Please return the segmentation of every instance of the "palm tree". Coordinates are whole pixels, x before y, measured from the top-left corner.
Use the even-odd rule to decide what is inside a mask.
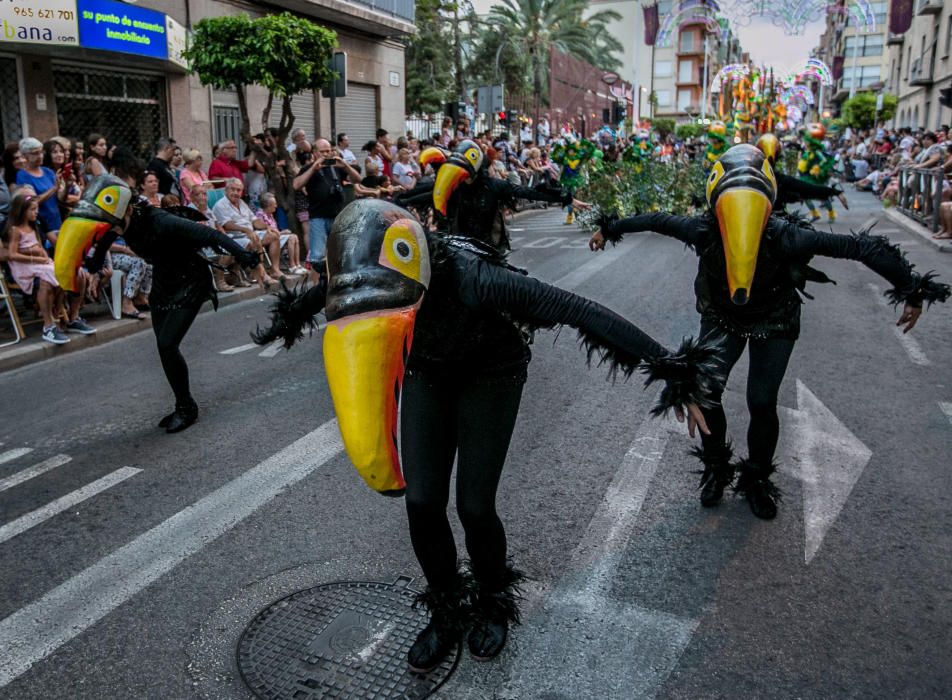
[[[535,97],[534,120],[538,124],[541,98],[549,80],[549,58],[551,49],[556,49],[602,68],[612,69],[621,65],[615,54],[624,48],[608,30],[609,23],[623,19],[616,11],[604,10],[582,17],[588,6],[587,0],[502,0],[501,4],[493,5],[486,20],[489,25],[498,25],[499,29],[517,49],[527,57],[531,81]]]

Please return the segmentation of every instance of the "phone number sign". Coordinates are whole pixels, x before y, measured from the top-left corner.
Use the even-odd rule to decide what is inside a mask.
[[[19,43],[53,45],[78,45],[79,39],[76,4],[75,0],[5,0],[0,3],[0,47],[6,43]]]

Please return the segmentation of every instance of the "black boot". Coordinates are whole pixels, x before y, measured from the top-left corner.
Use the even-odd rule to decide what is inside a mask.
[[[161,419],[158,424],[158,428],[166,428],[169,424],[175,415],[174,410],[172,413],[168,414]]]
[[[781,494],[778,488],[772,483],[770,476],[775,470],[775,465],[771,464],[765,467],[748,460],[741,460],[736,467],[740,474],[734,488],[736,492],[744,494],[754,515],[762,519],[773,519],[777,513],[777,504],[781,499]]]
[[[428,673],[438,666],[460,641],[468,625],[470,613],[469,602],[473,580],[468,575],[459,574],[450,590],[438,590],[428,587],[426,591],[418,595],[414,603],[414,607],[421,605],[427,608],[431,614],[429,623],[418,636],[408,652],[408,664],[411,671],[417,673]]]
[[[509,624],[520,624],[519,603],[523,598],[520,586],[526,579],[525,575],[508,566],[500,579],[492,584],[484,583],[477,580],[473,598],[473,626],[467,638],[468,648],[473,659],[477,661],[487,661],[497,656],[503,649],[507,640]]]
[[[692,449],[690,453],[701,461],[704,465],[699,485],[701,491],[700,502],[705,507],[710,507],[719,503],[722,498],[725,488],[731,484],[734,478],[734,465],[730,462],[732,455],[730,443],[716,448]]]
[[[197,421],[198,417],[198,406],[192,398],[185,402],[177,402],[175,411],[168,417],[169,419],[165,426],[167,433],[175,433],[186,429]]]

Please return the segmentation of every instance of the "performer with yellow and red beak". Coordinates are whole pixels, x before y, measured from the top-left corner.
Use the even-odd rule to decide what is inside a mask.
[[[713,165],[705,188],[710,212],[694,218],[661,213],[636,216],[621,220],[606,217],[589,244],[594,251],[603,249],[607,240],[617,244],[626,232],[653,231],[676,238],[692,248],[700,259],[694,286],[701,320],[700,339],[719,346],[718,363],[725,378],[748,345],[750,362],[746,397],[751,421],[747,435],[749,457],[733,465],[725,415],[718,392],[714,406],[703,409],[711,434],[702,436],[703,449],[696,452],[704,465],[701,486],[701,503],[705,506],[717,505],[738,468],[740,473],[735,489],[745,494],[755,516],[766,519],[775,517],[778,492],[769,478],[776,468],[773,461],[779,433],[777,409],[778,392],[799,332],[801,298],[807,281],[829,281],[825,275],[807,265],[814,255],[857,260],[887,279],[894,287],[887,293],[894,304],[905,303],[899,322],[909,332],[921,314],[923,302],[945,301],[951,292],[948,285],[935,282],[933,273],[918,274],[899,248],[884,237],[867,234],[841,235],[822,233],[771,213],[778,189],[772,167],[760,149],[745,144],[732,147]]]
[[[314,322],[314,315],[324,309],[328,323],[324,336],[325,368],[345,448],[357,470],[371,488],[389,495],[405,494],[411,541],[429,586],[420,601],[432,612],[430,622],[407,653],[409,665],[416,673],[434,669],[469,628],[467,640],[471,654],[480,661],[495,657],[505,645],[509,623],[518,621],[518,584],[522,575],[508,564],[506,534],[495,508],[496,493],[519,408],[531,353],[523,331],[567,325],[578,329],[582,344],[613,373],[643,371],[649,380],[666,383],[654,412],[688,414],[691,433],[700,407],[719,381],[710,364],[715,351],[687,340],[672,354],[628,321],[595,302],[544,283],[507,264],[498,250],[473,238],[425,233],[419,221],[405,209],[379,200],[359,200],[346,207],[336,219],[327,243],[327,282],[300,294],[284,289],[272,311],[272,327],[256,333],[255,342],[268,343],[280,337],[289,348]],[[473,575],[458,572],[457,548],[446,512],[456,458],[456,501]],[[398,402],[400,406],[400,454],[397,448]]]

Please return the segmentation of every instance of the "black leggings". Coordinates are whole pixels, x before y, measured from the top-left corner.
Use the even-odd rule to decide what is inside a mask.
[[[167,380],[174,393],[177,405],[184,405],[193,401],[190,392],[188,366],[179,349],[181,343],[199,312],[200,305],[168,310],[153,309],[152,314],[153,326],[160,358]]]
[[[779,421],[777,413],[778,394],[795,343],[794,339],[781,338],[749,339],[750,364],[747,387],[747,402],[750,420],[747,436],[749,460],[766,468],[772,463],[779,435]],[[747,345],[748,339],[725,332],[715,325],[702,320],[701,327],[701,338],[710,339],[720,335],[718,342],[721,349],[718,359],[725,381]],[[706,451],[716,451],[725,444],[727,429],[726,417],[721,401],[721,392],[710,397],[716,402],[714,407],[704,410],[705,419],[711,432],[709,436],[702,434],[702,442]]]
[[[504,528],[495,510],[495,497],[518,412],[525,376],[477,379],[434,377],[416,372],[406,374],[402,394],[401,427],[403,468],[407,485],[405,494],[411,540],[422,569],[431,588],[445,590],[452,585],[457,565],[457,550],[447,515],[448,500],[454,457],[458,453],[457,490],[457,511],[465,533],[466,545],[474,575],[481,582],[491,584],[502,577],[506,566],[506,541]]]

